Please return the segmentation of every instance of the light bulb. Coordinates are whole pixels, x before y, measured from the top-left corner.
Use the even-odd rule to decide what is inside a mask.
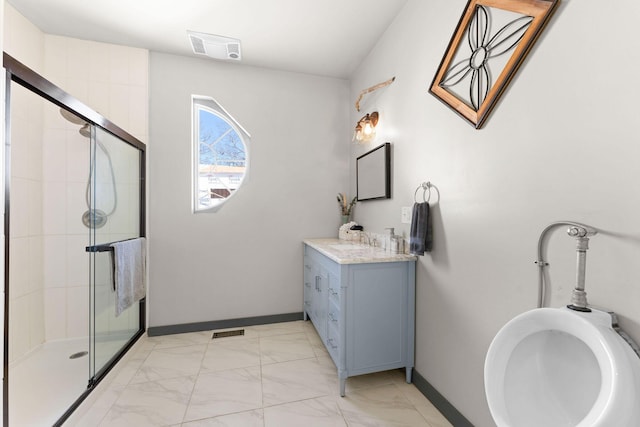
[[[371,121],[366,121],[364,125],[363,132],[364,136],[370,136],[373,132],[373,127],[370,122]]]

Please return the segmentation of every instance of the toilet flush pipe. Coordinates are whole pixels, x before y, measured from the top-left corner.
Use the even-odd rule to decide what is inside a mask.
[[[576,286],[572,292],[571,303],[568,307],[575,310],[588,312],[591,311],[588,307],[585,289],[586,252],[588,249],[589,238],[586,236],[590,235],[586,229],[576,226],[569,228],[568,232],[569,236],[576,237],[577,244],[576,248],[577,256],[576,281]]]
[[[552,223],[545,228],[540,235],[538,242],[536,263],[539,268],[539,277],[538,308],[544,307],[545,293],[544,268],[549,265],[543,258],[543,250],[544,242],[548,232],[560,226],[569,226],[568,232],[569,236],[576,237],[577,241],[577,262],[576,287],[573,292],[571,304],[577,310],[586,309],[586,293],[584,290],[586,263],[586,252],[588,245],[589,236],[597,234],[597,230],[587,225],[570,221],[561,221]]]

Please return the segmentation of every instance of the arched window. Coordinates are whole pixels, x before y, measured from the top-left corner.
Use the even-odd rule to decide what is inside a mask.
[[[193,126],[192,130],[193,172],[193,212],[215,212],[230,198],[236,193],[246,178],[248,170],[250,136],[213,98],[202,96],[192,95],[192,112]]]

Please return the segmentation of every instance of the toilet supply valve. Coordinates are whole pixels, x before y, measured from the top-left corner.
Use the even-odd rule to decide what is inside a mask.
[[[583,237],[589,237],[594,235],[598,232],[594,229],[584,227],[576,226],[572,226],[567,230],[567,234],[572,237],[580,238]]]
[[[588,238],[594,235],[598,232],[595,228],[587,225],[571,221],[557,221],[544,228],[538,240],[537,251],[538,258],[535,262],[539,266],[538,278],[538,307],[541,308],[545,306],[545,277],[544,268],[550,265],[545,260],[543,255],[545,238],[551,230],[559,226],[569,226],[566,233],[571,237],[576,237],[578,246],[577,249],[578,253],[577,272],[577,283],[572,302],[575,301],[575,305],[572,304],[567,307],[577,310],[590,311],[587,309],[586,294],[584,291],[584,283],[586,256],[586,251],[588,248]]]

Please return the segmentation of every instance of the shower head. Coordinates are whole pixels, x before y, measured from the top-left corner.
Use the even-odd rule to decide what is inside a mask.
[[[90,138],[91,133],[90,129],[90,125],[81,118],[69,111],[62,108],[60,108],[59,111],[63,118],[64,118],[71,123],[77,125],[82,125],[78,132],[84,137]]]
[[[79,130],[79,132],[83,137],[90,138],[91,134],[90,126],[88,123],[84,123],[84,124]]]
[[[71,123],[77,125],[82,125],[86,123],[84,120],[73,113],[69,111],[62,108],[60,108],[59,111],[62,117],[64,118]]]

